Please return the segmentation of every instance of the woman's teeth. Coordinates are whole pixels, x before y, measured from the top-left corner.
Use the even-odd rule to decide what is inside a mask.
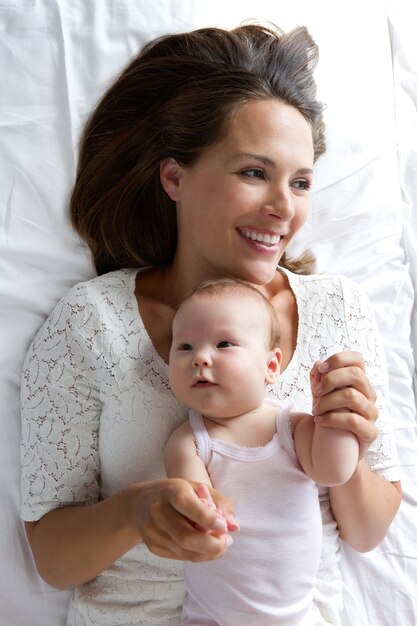
[[[281,236],[273,235],[258,233],[254,231],[242,230],[243,236],[254,241],[272,246],[279,242]]]

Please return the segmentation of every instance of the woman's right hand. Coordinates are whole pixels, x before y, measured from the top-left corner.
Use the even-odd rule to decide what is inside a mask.
[[[216,559],[223,555],[226,549],[232,542],[224,516],[201,501],[198,495],[198,484],[175,478],[132,485],[126,489],[132,490],[132,520],[136,525],[141,538],[151,552],[162,557],[197,562]],[[217,491],[210,489],[217,508],[226,512],[226,516],[233,513],[230,501]]]
[[[24,523],[39,574],[49,585],[62,589],[77,586],[90,580],[102,572],[129,550],[143,541],[154,554],[167,558],[198,562],[218,558],[224,553],[231,539],[227,532],[227,522],[217,511],[209,508],[197,495],[198,483],[191,483],[181,479],[167,479],[144,483],[133,484],[98,502],[88,505],[74,505],[55,508],[37,521]],[[210,489],[217,507],[228,514],[233,513],[230,501],[217,491]],[[199,531],[195,525],[205,529]]]

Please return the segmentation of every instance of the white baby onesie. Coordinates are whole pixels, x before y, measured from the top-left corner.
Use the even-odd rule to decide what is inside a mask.
[[[199,455],[205,464],[214,487],[232,499],[240,530],[233,534],[234,542],[221,559],[200,563],[187,563],[185,576],[187,593],[181,622],[189,626],[198,624],[228,626],[309,626],[317,621],[312,619],[313,590],[321,552],[322,525],[317,486],[302,470],[296,458],[289,422],[290,408],[278,409],[276,421],[277,432],[269,443],[262,447],[242,447],[232,443],[210,438],[201,415],[191,409],[189,416],[190,425],[195,437]]]

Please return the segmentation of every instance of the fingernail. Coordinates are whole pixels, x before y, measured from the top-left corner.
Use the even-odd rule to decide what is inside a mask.
[[[240,529],[239,525],[236,520],[233,514],[229,514],[228,512],[227,516],[227,520],[229,527],[228,529],[231,530],[238,530]]]
[[[212,526],[212,530],[216,531],[217,532],[226,532],[227,530],[227,525],[225,520],[219,517],[215,521]]]
[[[325,361],[321,363],[320,363],[318,367],[318,370],[322,373],[326,372],[329,368],[329,364]]]
[[[229,547],[233,544],[233,540],[232,536],[228,535],[226,537],[226,543],[227,547]]]
[[[319,396],[320,395],[323,393],[323,387],[321,383],[319,383],[316,387],[316,392]]]
[[[314,416],[314,421],[317,422],[322,422],[324,418],[323,417],[322,415],[316,415],[318,416]]]

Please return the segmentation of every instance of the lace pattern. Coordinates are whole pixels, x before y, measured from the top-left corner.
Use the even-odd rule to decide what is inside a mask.
[[[129,269],[110,273],[75,286],[58,304],[34,340],[25,361],[22,384],[22,495],[24,520],[36,520],[57,506],[93,502],[110,495],[131,482],[153,480],[164,477],[163,450],[170,433],[187,418],[187,410],[174,399],[168,385],[167,366],[156,353],[139,316],[134,290],[137,270]],[[340,349],[354,349],[363,353],[369,377],[378,393],[379,419],[379,436],[368,456],[370,467],[390,480],[398,480],[389,424],[383,351],[376,336],[369,302],[356,285],[345,279],[313,276],[303,277],[287,273],[297,299],[299,318],[298,342],[293,358],[279,381],[270,391],[281,402],[290,401],[301,410],[310,410],[309,371],[314,361]],[[96,579],[76,590],[68,617],[68,624],[178,624],[182,592],[183,564],[156,557],[138,545]],[[336,525],[331,515],[326,491],[320,495],[323,523],[323,549],[321,566],[317,576],[316,604],[324,618],[333,626],[339,623],[341,582],[338,573],[338,539]]]

